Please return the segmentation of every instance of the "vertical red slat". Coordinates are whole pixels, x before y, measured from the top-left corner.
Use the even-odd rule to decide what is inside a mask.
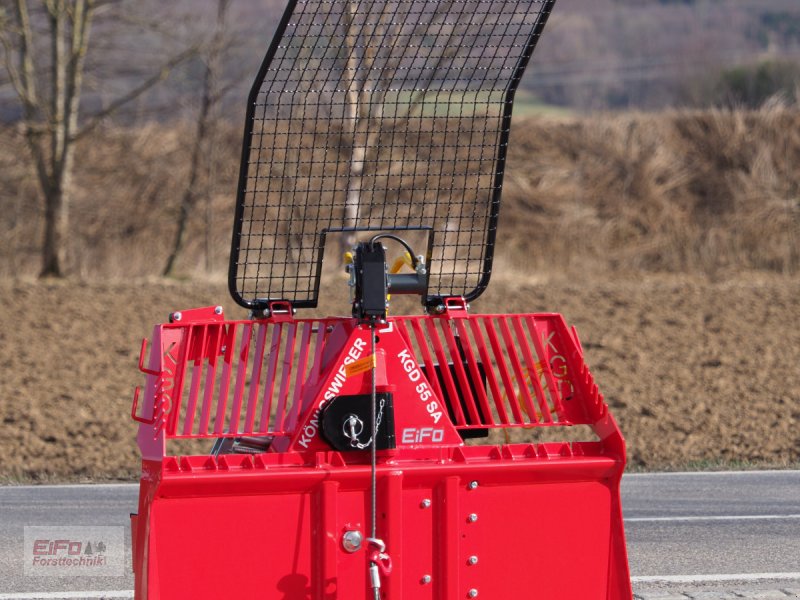
[[[515,420],[515,424],[520,424],[525,423],[518,403],[515,390],[511,381],[510,375],[505,363],[505,358],[502,352],[495,329],[495,318],[488,318],[483,321],[490,344],[494,354],[498,369],[500,372],[506,394],[505,397],[507,398]]]
[[[412,341],[405,323],[406,318],[400,317],[395,317],[390,319],[390,323],[394,324],[409,349],[413,349]]]
[[[322,358],[325,345],[325,340],[327,333],[327,329],[328,325],[326,321],[316,321],[317,333],[315,345],[313,362],[309,374],[309,384],[316,383],[321,375],[322,362]],[[314,400],[308,397],[308,401],[302,406],[301,415],[307,408],[309,403]]]
[[[273,324],[272,337],[269,350],[269,362],[264,387],[261,412],[259,426],[259,432],[264,433],[268,430],[269,420],[271,414],[273,401],[277,367],[280,351],[280,346],[282,330],[282,323]]]
[[[477,318],[470,318],[469,322],[479,353],[483,365],[487,380],[501,423],[502,424],[509,424],[509,421],[506,409],[502,401],[502,394],[499,387],[492,362],[487,350],[485,341]]]
[[[537,402],[541,411],[541,420],[551,424],[553,422],[545,394],[540,381],[539,374],[536,368],[536,363],[531,353],[530,348],[527,342],[527,337],[521,323],[521,317],[515,316],[511,317],[518,340],[519,344],[528,367],[528,371],[531,382],[533,386]],[[540,365],[544,370],[544,363]]]
[[[244,432],[248,434],[252,434],[255,419],[256,407],[258,401],[261,376],[264,358],[265,343],[268,325],[262,322],[257,325],[256,348],[251,376],[249,386],[245,420],[245,425]]]
[[[182,400],[185,383],[186,370],[188,363],[188,359],[193,337],[193,328],[190,326],[179,327],[182,331],[180,346],[176,353],[175,362],[175,372],[172,393],[172,406],[166,408],[170,409],[166,431],[167,437],[171,437],[176,435]],[[167,351],[172,353],[172,349],[168,347]]]
[[[444,405],[444,398],[438,377],[436,375],[434,367],[434,362],[427,342],[417,317],[409,319],[420,349],[427,371],[427,377],[439,401]],[[399,329],[407,331],[406,325],[402,321],[398,321]],[[413,350],[413,345],[409,344],[409,348]]]
[[[558,386],[550,366],[550,360],[547,354],[540,335],[543,331],[538,326],[533,316],[527,316],[526,320],[534,345],[537,354],[540,358],[549,390],[549,394],[552,399],[558,415],[565,415],[564,408],[561,402],[560,393]],[[563,421],[563,416],[558,419]]]
[[[532,398],[528,389],[521,363],[518,356],[510,331],[506,316],[498,318],[501,333],[506,345],[507,353],[517,380],[519,383],[519,388],[525,405],[525,409],[529,417],[529,422],[537,422],[537,417]]]
[[[233,360],[236,354],[234,349],[235,345],[237,329],[236,323],[232,323],[228,325],[224,338],[223,345],[224,347],[222,377],[220,383],[220,396],[217,405],[217,409],[214,422],[214,434],[219,435],[223,433],[226,414]]]
[[[458,379],[463,399],[468,411],[472,425],[480,424],[481,420],[475,405],[475,399],[472,393],[471,387],[462,364],[462,357],[459,351],[458,344],[450,326],[450,322],[442,320],[441,325],[444,337],[448,344],[457,379]],[[480,379],[477,380],[476,387],[480,387]],[[465,346],[462,339],[462,347]],[[459,408],[461,403],[459,400]]]
[[[296,325],[290,322],[287,326],[287,335],[286,344],[283,357],[281,384],[279,390],[278,403],[275,416],[275,431],[280,432],[283,430],[286,414],[288,390],[291,378],[292,362],[296,339]]]
[[[295,370],[296,374],[290,419],[288,425],[292,428],[300,416],[302,393],[304,381],[310,348],[310,343],[312,326],[312,322],[304,322],[302,326],[300,346],[298,350],[298,361]]]
[[[308,375],[308,379],[304,388],[304,393],[300,398],[301,403],[296,411],[294,411],[298,419],[302,417],[316,398],[310,395],[310,390],[313,390],[321,375],[320,371],[325,339],[327,325],[327,321],[315,321],[317,328],[316,337],[313,360]],[[288,424],[292,430],[296,424],[296,421]],[[307,388],[309,393],[305,393]]]
[[[430,340],[433,345],[435,353],[439,362],[439,371],[442,375],[450,400],[450,406],[455,414],[456,420],[455,425],[467,425],[464,416],[450,371],[447,359],[433,319],[425,319]],[[433,377],[437,377],[435,370],[431,364],[431,373]]]
[[[317,338],[314,357],[313,370],[319,374],[322,374],[320,372],[325,344],[325,339],[328,332],[328,321],[317,321]]]
[[[194,425],[194,421],[202,375],[205,352],[205,346],[207,338],[207,325],[198,325],[191,327],[194,329],[199,328],[202,333],[192,369],[192,379],[183,428],[182,435],[191,435]]]
[[[211,407],[214,401],[214,386],[216,379],[217,364],[219,356],[219,348],[222,337],[223,325],[212,325],[211,328],[215,335],[209,337],[207,356],[208,356],[208,364],[206,372],[206,380],[204,386],[204,397],[201,411],[200,428],[199,433],[207,436],[211,411]]]
[[[483,412],[484,416],[483,424],[495,425],[495,420],[489,405],[488,400],[474,353],[471,346],[469,336],[463,319],[456,319],[455,324],[461,340],[464,353],[470,373],[477,395],[477,399]],[[484,364],[484,373],[488,367]]]
[[[252,327],[252,323],[247,323],[243,329],[238,358],[237,372],[232,409],[228,427],[228,433],[239,433],[239,422],[246,378],[249,353],[251,343]]]

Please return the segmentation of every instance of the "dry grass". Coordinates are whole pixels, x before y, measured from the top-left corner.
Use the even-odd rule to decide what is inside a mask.
[[[717,276],[749,270],[796,273],[800,264],[798,249],[800,226],[800,173],[794,167],[800,157],[800,110],[772,104],[754,112],[712,111],[600,116],[559,122],[530,121],[515,131],[512,146],[501,229],[509,235],[500,251],[545,271],[588,271],[604,273],[691,272]]]
[[[702,273],[718,279],[744,270],[796,274],[800,268],[800,156],[800,108],[772,103],[756,111],[715,111],[609,115],[567,118],[529,118],[516,121],[506,177],[498,265],[527,273],[636,277],[643,272]],[[152,125],[132,130],[109,128],[80,144],[72,210],[68,268],[82,278],[112,278],[158,274],[163,267],[187,176],[191,129],[187,124]],[[42,204],[35,182],[21,159],[25,146],[14,129],[0,131],[0,276],[31,275],[37,273]],[[211,275],[222,277],[226,269],[241,133],[238,126],[224,126],[217,146],[217,183],[210,199]],[[180,271],[189,276],[205,273],[206,206],[199,206],[193,216]]]

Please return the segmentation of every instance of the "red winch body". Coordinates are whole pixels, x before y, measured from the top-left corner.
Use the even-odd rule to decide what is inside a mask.
[[[365,600],[372,597],[366,573],[370,559],[381,565],[381,598],[455,600],[467,598],[626,599],[632,598],[618,488],[625,463],[625,443],[585,364],[577,333],[557,314],[472,315],[462,298],[449,298],[440,315],[390,317],[377,327],[373,358],[370,328],[351,318],[295,319],[290,305],[275,302],[265,320],[226,321],[220,307],[182,311],[154,329],[148,361],[144,342],[139,366],[147,376],[140,408],[138,389],[131,414],[139,423],[138,442],[143,458],[138,514],[131,517],[136,599],[232,598]],[[373,368],[377,393],[392,393],[395,448],[376,451],[377,530],[387,549],[379,559],[367,540],[370,521],[371,468],[369,452],[334,450],[321,433],[321,412],[336,397],[369,393]],[[212,441],[257,440],[248,453],[210,452]],[[575,429],[591,440],[573,442]]]

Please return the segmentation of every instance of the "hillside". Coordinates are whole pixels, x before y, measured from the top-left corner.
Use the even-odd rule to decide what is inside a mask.
[[[640,273],[695,273],[719,279],[743,272],[796,274],[800,265],[800,171],[800,109],[773,104],[756,111],[691,111],[554,118],[524,118],[514,121],[501,215],[502,244],[498,248],[500,262],[525,273],[638,277]],[[190,126],[152,124],[134,129],[108,128],[81,142],[70,221],[68,271],[83,278],[143,277],[161,273],[175,229],[181,195],[187,182],[188,156],[193,138]],[[0,276],[36,275],[43,208],[34,180],[19,159],[26,149],[15,129],[0,130],[0,232]],[[189,225],[189,245],[178,266],[185,276],[210,275],[222,277],[226,273],[241,134],[237,127],[223,126],[215,150],[215,180],[208,197],[194,208]]]
[[[767,60],[800,61],[800,5],[794,0],[559,0],[522,86],[545,104],[576,110],[633,109],[658,109],[678,105],[706,106],[713,99],[706,88],[725,68]],[[211,36],[218,0],[137,0],[103,12],[94,29],[88,57],[88,70],[94,83],[86,91],[87,108],[95,110],[154,74],[167,56]],[[226,117],[237,124],[242,121],[246,95],[286,4],[286,0],[239,0],[231,5],[222,86],[228,91],[224,100]],[[199,58],[177,69],[167,81],[117,115],[124,122],[141,124],[147,119],[189,118],[196,113],[202,72]],[[9,86],[0,86],[0,120],[12,120],[22,113]]]

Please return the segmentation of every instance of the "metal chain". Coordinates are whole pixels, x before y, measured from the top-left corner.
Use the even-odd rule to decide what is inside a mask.
[[[345,425],[344,434],[350,441],[350,446],[357,449],[362,450],[371,446],[373,440],[372,437],[364,443],[359,440],[360,433],[363,432],[363,421],[354,415],[350,415]],[[384,413],[384,409],[386,401],[384,396],[379,401],[379,410],[376,419],[375,429],[377,434],[381,424]],[[356,434],[356,425],[361,425],[361,431]]]

